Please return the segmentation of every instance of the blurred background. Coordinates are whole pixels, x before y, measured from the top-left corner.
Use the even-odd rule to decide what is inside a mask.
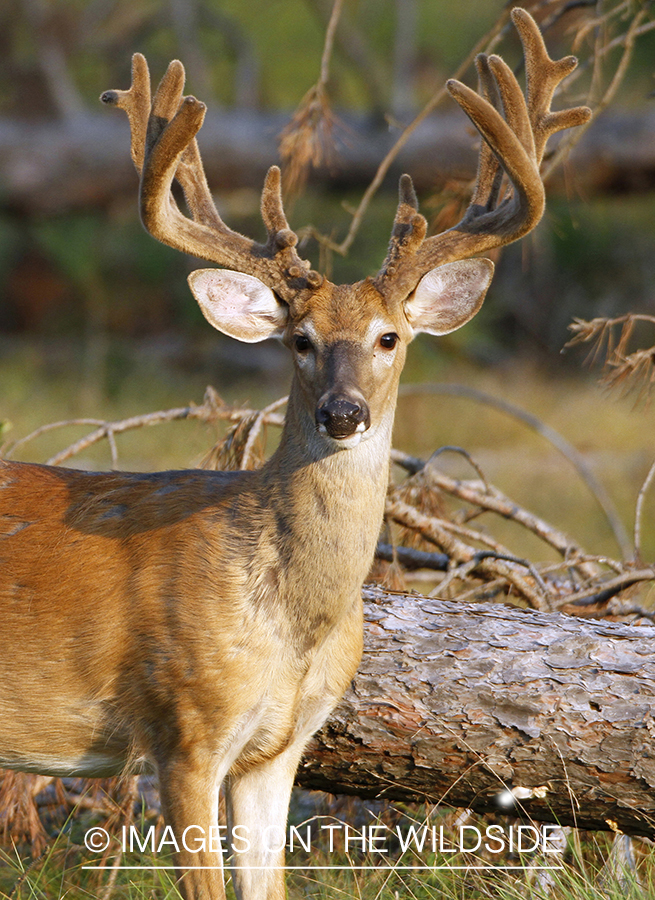
[[[520,70],[520,49],[502,0],[344,0],[326,77],[316,91],[333,0],[3,0],[0,11],[0,440],[16,440],[46,422],[83,417],[113,420],[201,400],[209,383],[227,400],[263,406],[286,393],[291,370],[284,349],[276,345],[243,346],[210,330],[190,296],[185,275],[199,263],[158,244],[144,232],[137,217],[137,179],[129,155],[129,133],[124,113],[102,107],[97,98],[105,89],[129,87],[131,53],[143,51],[156,81],[172,57],[184,60],[188,89],[209,105],[199,144],[220,212],[230,226],[260,240],[259,196],[266,167],[286,157],[288,217],[303,239],[302,253],[335,281],[354,281],[377,271],[384,257],[396,203],[398,175],[407,170],[415,179],[423,211],[437,230],[454,224],[465,207],[475,175],[477,140],[464,115],[447,95],[413,133],[384,176],[344,257],[328,247],[345,239],[357,208],[381,161],[404,130],[476,48],[492,47]],[[596,113],[591,127],[564,153],[548,179],[548,211],[532,236],[503,251],[482,313],[467,327],[446,339],[421,338],[412,346],[399,408],[395,446],[424,457],[443,444],[464,446],[500,488],[599,554],[620,552],[597,502],[563,455],[523,421],[476,398],[410,390],[413,383],[464,384],[527,410],[582,452],[591,470],[604,484],[630,533],[637,495],[652,463],[655,416],[642,390],[652,376],[653,353],[643,355],[640,384],[626,376],[611,393],[598,384],[605,352],[592,367],[585,363],[589,347],[563,349],[572,319],[655,314],[655,9],[643,0],[524,2],[542,25],[552,57],[577,54],[582,65],[554,106],[590,104]],[[129,470],[195,465],[215,440],[213,426],[187,422],[132,432],[119,440],[119,465]],[[20,448],[17,458],[43,461],[82,432],[46,433]],[[655,344],[652,321],[637,322],[624,353]],[[100,469],[112,463],[107,445],[99,445],[71,463]],[[648,559],[655,551],[653,528],[645,526],[641,544]],[[457,76],[474,85],[470,64]]]

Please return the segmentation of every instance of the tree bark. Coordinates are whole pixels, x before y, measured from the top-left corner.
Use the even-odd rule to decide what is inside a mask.
[[[511,813],[592,830],[617,828],[626,833],[655,837],[655,627],[625,625],[492,605],[474,605],[385,592],[369,585],[365,590],[365,649],[362,663],[347,695],[309,748],[296,779],[302,787],[400,801],[428,800],[485,812],[501,810],[500,795],[512,788],[517,799]]]

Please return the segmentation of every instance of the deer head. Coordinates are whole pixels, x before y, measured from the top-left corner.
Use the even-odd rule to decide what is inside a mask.
[[[494,271],[490,260],[470,257],[515,241],[530,231],[543,215],[545,196],[539,169],[549,135],[588,120],[590,111],[581,107],[554,112],[549,109],[556,87],[577,65],[574,57],[551,61],[536,23],[526,11],[516,8],[511,15],[523,44],[528,79],[525,98],[510,68],[497,56],[478,56],[479,94],[454,79],[447,87],[482,135],[477,179],[471,203],[460,222],[445,232],[428,237],[426,219],[420,214],[411,178],[404,174],[387,257],[377,275],[348,286],[333,285],[297,254],[298,236],[289,228],[282,204],[280,171],[275,165],[269,169],[262,194],[261,209],[268,239],[261,245],[227,227],[216,210],[206,181],[195,136],[202,124],[207,107],[192,96],[183,96],[184,70],[180,61],[172,61],[151,102],[147,63],[139,53],[133,57],[132,87],[127,91],[107,91],[100,99],[125,110],[131,124],[133,161],[140,175],[140,207],[143,224],[153,236],[172,247],[227,268],[195,270],[189,278],[190,287],[208,321],[221,332],[248,343],[275,337],[283,340],[295,356],[297,392],[303,395],[319,432],[345,449],[374,433],[377,421],[391,401],[403,365],[406,346],[419,331],[442,336],[462,326],[479,311]],[[182,215],[170,190],[174,177],[181,185],[191,217]],[[510,188],[503,189],[505,175]]]

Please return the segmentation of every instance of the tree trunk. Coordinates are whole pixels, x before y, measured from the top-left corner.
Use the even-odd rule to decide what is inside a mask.
[[[487,811],[503,809],[539,820],[597,830],[617,827],[626,833],[655,837],[655,628],[600,622],[506,607],[448,602],[365,587],[365,655],[349,692],[308,750],[296,780],[302,787],[399,801],[425,800]],[[507,789],[513,789],[517,805],[503,807],[501,795],[508,801]]]

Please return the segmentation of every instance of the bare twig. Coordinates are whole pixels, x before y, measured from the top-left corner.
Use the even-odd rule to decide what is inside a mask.
[[[354,212],[349,229],[343,241],[337,243],[328,237],[312,230],[312,234],[319,242],[340,255],[346,255],[353,243],[372,199],[375,195],[394,161],[418,126],[438,107],[447,94],[446,88],[442,87],[436,91],[430,100],[409,124],[403,130],[380,164],[372,180]],[[456,79],[461,79],[478,54],[483,51],[489,52],[497,42],[509,20],[510,9],[506,8],[487,34],[478,42],[452,76]]]
[[[646,478],[639,492],[636,504],[635,515],[634,535],[635,557],[636,562],[641,559],[641,528],[643,508],[645,497],[655,477],[655,461],[650,468]]]
[[[5,452],[5,456],[11,456],[20,447],[51,430],[80,425],[92,425],[97,426],[94,431],[65,448],[46,461],[50,465],[58,465],[92,446],[105,438],[109,440],[112,451],[112,464],[117,464],[117,454],[115,442],[115,435],[139,428],[166,423],[177,420],[190,419],[208,422],[220,420],[237,422],[248,416],[262,416],[260,427],[265,424],[281,425],[284,417],[273,411],[258,413],[252,410],[225,405],[213,389],[208,388],[202,405],[192,405],[132,417],[112,423],[96,419],[75,419],[62,421],[43,426],[9,446]],[[277,408],[286,402],[286,397],[272,405],[272,410]]]
[[[564,596],[557,601],[556,606],[561,607],[568,605],[582,607],[588,605],[605,603],[626,588],[641,582],[647,582],[655,580],[655,567],[636,570],[628,570],[614,578],[603,581],[598,581],[584,590]]]
[[[582,548],[567,535],[508,498],[496,488],[470,482],[464,482],[453,479],[429,466],[426,476],[431,484],[460,499],[486,510],[491,511],[505,518],[514,520],[543,540],[571,564],[583,559],[584,555]],[[592,574],[591,570],[587,572],[588,576]]]
[[[575,74],[567,80],[568,89],[591,63],[593,67],[591,92],[598,91],[602,78],[602,61],[615,49],[623,46],[623,53],[609,85],[597,103],[588,98],[592,108],[592,116],[587,124],[572,131],[562,139],[544,167],[543,176],[545,182],[565,157],[579,141],[591,123],[612,102],[620,85],[623,81],[631,61],[636,40],[654,28],[655,22],[643,22],[649,9],[645,6],[634,15],[626,32],[608,41],[605,37],[605,24],[618,13],[615,6],[589,26],[596,29],[594,48],[588,60],[582,63]],[[418,126],[440,105],[446,94],[445,88],[438,89],[424,107],[401,133],[382,161],[353,214],[350,226],[343,240],[338,242],[312,228],[306,229],[321,245],[340,255],[346,255],[361,227],[363,219],[371,202],[396,158]],[[507,4],[497,20],[453,74],[454,79],[461,79],[479,52],[490,52],[495,47],[506,30],[511,4]],[[550,25],[568,11],[569,5],[557,10],[555,14],[550,16],[544,26]]]
[[[638,37],[655,27],[655,23],[651,22],[646,26],[641,26],[642,21],[648,13],[648,9],[644,6],[634,17],[626,33],[619,38],[602,46],[597,45],[593,57],[595,76],[599,71],[600,62],[614,47],[624,46],[624,51],[610,83],[600,100],[595,104],[591,104],[592,114],[588,121],[579,127],[571,131],[567,137],[561,141],[556,151],[552,156],[543,171],[544,182],[551,175],[554,170],[579,142],[595,119],[610,105],[626,75],[633,54],[635,43]]]
[[[321,62],[320,77],[320,84],[327,85],[329,78],[329,68],[332,55],[336,31],[342,11],[344,0],[335,0],[327,28]]]
[[[89,418],[74,419],[45,424],[36,429],[24,437],[12,442],[3,448],[3,456],[8,457],[12,455],[23,446],[48,432],[65,427],[82,426],[92,426],[103,427],[107,424],[104,420]]]
[[[251,465],[254,446],[264,426],[269,419],[271,414],[277,411],[281,406],[285,405],[288,399],[287,397],[283,397],[274,402],[260,411],[256,416],[250,428],[248,436],[243,449],[241,464],[241,468],[248,469]]]
[[[447,571],[449,563],[449,558],[447,554],[422,551],[417,549],[400,546],[395,547],[390,544],[379,542],[376,549],[376,558],[390,562],[398,561],[406,570],[427,569],[438,571]]]
[[[398,499],[388,498],[386,506],[386,515],[398,523],[415,530],[428,540],[443,549],[451,558],[454,565],[475,563],[475,565],[467,567],[467,573],[474,568],[487,578],[503,577],[511,588],[534,609],[550,609],[550,598],[526,579],[519,571],[519,567],[527,567],[525,563],[508,554],[496,553],[489,555],[483,555],[460,540],[455,535],[452,528],[447,527],[445,521],[422,513],[414,507]]]
[[[456,446],[446,445],[437,449],[431,456],[426,465],[430,470],[434,469],[433,463],[445,452],[452,452],[463,456],[479,477],[486,491],[490,490],[489,485],[482,469],[465,449]]]
[[[580,343],[591,343],[591,350],[586,362],[594,362],[604,356],[603,365],[605,371],[600,382],[611,388],[622,387],[625,395],[634,389],[638,389],[638,400],[647,399],[655,382],[655,346],[627,352],[637,322],[644,322],[655,326],[655,317],[651,315],[630,313],[616,318],[597,317],[589,321],[577,318],[568,326],[573,335],[572,339],[565,344],[565,349]],[[615,336],[615,331],[620,327],[618,342]]]
[[[319,79],[305,95],[293,117],[280,136],[280,154],[284,162],[284,183],[287,190],[296,194],[304,184],[311,166],[318,167],[329,155],[329,139],[336,120],[331,110],[327,92],[330,62],[333,50],[335,33],[343,7],[344,0],[335,0],[326,32]]]

